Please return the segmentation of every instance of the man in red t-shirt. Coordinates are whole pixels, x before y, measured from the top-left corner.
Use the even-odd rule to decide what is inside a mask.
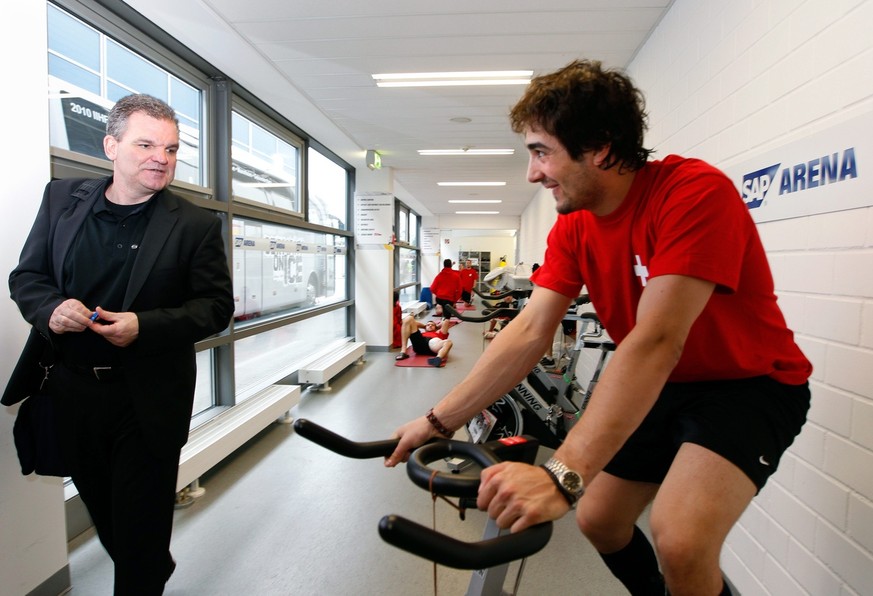
[[[421,355],[430,356],[427,361],[431,366],[440,367],[447,357],[453,345],[449,337],[450,322],[444,319],[439,327],[433,319],[422,324],[411,315],[407,315],[402,321],[401,330],[401,340],[400,345],[401,351],[394,359],[400,361],[410,357],[407,351],[407,343],[411,344],[415,353]]]
[[[447,304],[453,307],[457,301],[461,298],[461,283],[458,271],[452,269],[452,263],[451,259],[445,259],[443,263],[443,268],[435,277],[431,284],[430,289],[434,299],[435,304],[439,305],[441,310],[440,314],[447,319],[448,315],[443,307]]]
[[[461,287],[461,298],[467,306],[472,306],[472,291],[478,278],[478,272],[472,265],[472,260],[466,260],[464,266],[459,270],[459,274]]]
[[[523,134],[529,154],[528,179],[552,191],[559,216],[549,236],[545,262],[531,279],[536,286],[524,310],[497,336],[467,376],[427,414],[398,428],[399,444],[385,465],[397,465],[413,447],[459,427],[513,387],[543,354],[570,303],[584,285],[617,348],[584,413],[551,459],[540,467],[508,462],[484,469],[477,503],[503,528],[517,530],[562,516],[575,505],[578,526],[599,552],[607,566],[632,594],[731,594],[719,568],[719,556],[727,534],[772,473],[804,423],[809,405],[810,363],[797,346],[776,301],[772,276],[755,226],[739,194],[725,175],[705,162],[672,156],[648,162],[651,151],[642,147],[646,118],[642,94],[620,70],[603,70],[599,62],[576,61],[556,72],[535,78],[511,113],[513,131]],[[635,522],[651,503],[650,526],[657,552]]]

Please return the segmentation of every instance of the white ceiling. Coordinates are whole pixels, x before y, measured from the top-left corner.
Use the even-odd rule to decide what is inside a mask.
[[[362,164],[364,150],[375,149],[382,155],[383,166],[392,168],[396,181],[415,198],[425,215],[451,214],[458,209],[499,209],[502,215],[519,216],[538,189],[525,180],[527,155],[520,138],[509,129],[507,114],[524,89],[520,86],[428,88],[377,88],[370,74],[393,72],[532,70],[537,74],[552,71],[579,57],[599,59],[609,66],[626,67],[673,0],[549,0],[537,3],[526,0],[443,0],[437,3],[412,0],[126,0],[129,4],[203,56],[294,121],[302,102],[284,98],[276,83],[289,84],[346,134]],[[421,157],[416,150],[458,148],[516,148],[515,156]],[[440,188],[438,181],[507,181],[505,188]],[[450,206],[448,199],[502,199],[500,206]],[[304,129],[342,155],[314,127]],[[458,117],[472,119],[464,125],[451,121]]]

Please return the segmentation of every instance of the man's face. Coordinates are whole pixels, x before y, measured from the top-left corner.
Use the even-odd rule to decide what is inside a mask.
[[[168,186],[174,177],[179,145],[179,136],[175,121],[153,118],[142,112],[135,112],[129,116],[126,128],[119,139],[109,136],[104,138],[104,147],[107,157],[114,162],[114,171],[113,186],[117,185],[131,198],[147,197]]]
[[[534,183],[540,183],[546,188],[551,190],[556,202],[557,213],[565,214],[584,209],[592,211],[596,213],[604,198],[604,191],[598,175],[599,170],[593,162],[593,153],[586,151],[579,160],[572,159],[565,148],[557,138],[537,128],[528,128],[525,133],[525,143],[529,152],[528,181]]]
[[[432,322],[428,322],[425,326],[425,330],[429,332],[432,332],[436,330],[436,324]]]

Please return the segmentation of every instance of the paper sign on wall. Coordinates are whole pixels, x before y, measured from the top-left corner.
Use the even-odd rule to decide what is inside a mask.
[[[374,192],[370,193],[355,193],[355,243],[360,244],[388,244],[392,242],[394,211],[394,197],[391,193]]]

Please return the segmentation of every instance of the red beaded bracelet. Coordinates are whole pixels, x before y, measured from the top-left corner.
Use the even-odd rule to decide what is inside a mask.
[[[426,417],[427,419],[438,432],[443,435],[450,438],[455,434],[442,424],[436,416],[432,408],[427,412]]]

